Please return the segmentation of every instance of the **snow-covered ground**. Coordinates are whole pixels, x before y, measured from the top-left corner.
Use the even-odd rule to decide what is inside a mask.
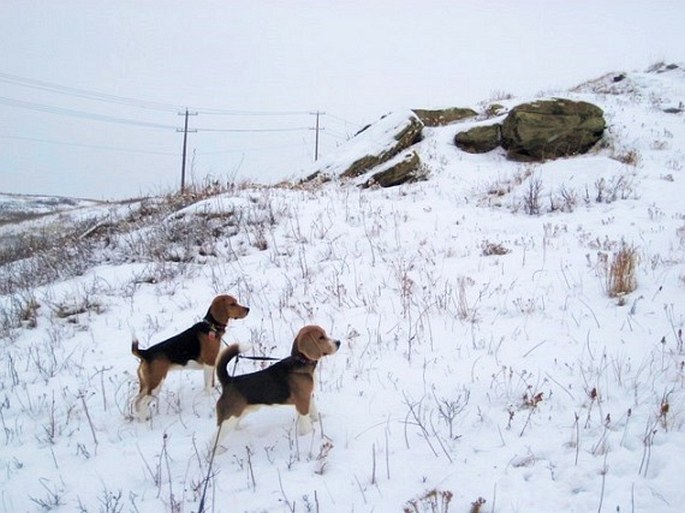
[[[228,451],[216,457],[208,488],[206,511],[376,512],[395,511],[567,512],[680,512],[685,501],[685,350],[683,343],[685,272],[685,209],[682,202],[685,129],[683,113],[663,112],[685,101],[685,71],[662,68],[613,81],[617,72],[574,89],[549,93],[592,102],[603,108],[609,126],[602,144],[588,155],[539,165],[508,162],[500,149],[485,155],[464,154],[451,143],[455,133],[474,122],[427,130],[417,150],[432,174],[427,182],[388,189],[361,190],[349,184],[329,183],[319,187],[244,188],[191,205],[160,223],[109,239],[98,265],[77,276],[0,298],[5,319],[21,305],[34,304],[35,321],[3,331],[0,377],[0,511],[196,512],[208,467],[206,453],[215,431],[214,404],[219,392],[204,393],[202,372],[172,372],[163,387],[148,423],[132,419],[129,402],[136,391],[136,360],[130,353],[131,330],[135,330],[144,347],[179,332],[202,317],[215,293],[230,293],[252,309],[247,318],[231,323],[224,341],[251,343],[255,353],[286,357],[295,332],[305,324],[318,323],[343,343],[338,353],[321,361],[316,391],[321,420],[311,435],[296,437],[291,407],[264,408],[245,419],[242,429],[227,437]],[[124,249],[194,215],[220,223],[239,218],[238,231],[195,233],[202,246],[191,258],[142,259]],[[637,289],[623,297],[608,297],[607,270],[622,247],[635,251]],[[527,215],[524,203],[533,180],[542,186],[540,215]],[[243,360],[230,372],[245,373],[260,366]],[[510,107],[531,98],[517,98],[500,102]]]
[[[22,221],[29,220],[49,214],[54,214],[60,212],[67,212],[91,206],[101,205],[102,203],[89,200],[80,200],[71,198],[67,198],[47,196],[37,196],[13,194],[4,194],[0,193],[0,223],[5,224],[10,222],[18,224]]]

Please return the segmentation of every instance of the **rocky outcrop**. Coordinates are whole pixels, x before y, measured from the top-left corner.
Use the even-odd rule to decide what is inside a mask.
[[[367,188],[376,185],[383,187],[390,187],[400,185],[404,183],[411,183],[427,179],[427,173],[421,165],[421,161],[418,155],[414,150],[404,155],[402,159],[375,173],[368,179],[359,185],[360,187]]]
[[[432,127],[445,126],[452,123],[477,116],[477,112],[469,108],[458,108],[439,109],[435,110],[423,109],[414,109],[413,111],[425,126]]]
[[[455,144],[465,152],[484,153],[501,146],[506,150],[509,158],[522,161],[538,161],[587,152],[601,137],[606,126],[602,109],[587,102],[578,102],[566,99],[554,99],[522,104],[510,109],[500,124],[478,118],[485,123],[457,133],[454,138]],[[361,130],[337,152],[318,162],[310,175],[303,182],[324,181],[339,177],[363,188],[374,186],[389,187],[426,178],[427,172],[417,153],[408,149],[421,140],[424,123],[414,111],[404,111],[389,114]],[[469,109],[447,109],[443,111],[418,110],[428,125],[446,123],[450,120],[472,118],[477,114]],[[498,105],[491,111],[495,116],[505,108]]]
[[[392,142],[378,151],[373,153],[367,154],[356,160],[346,169],[339,175],[343,178],[352,178],[357,177],[374,168],[388,161],[400,153],[421,140],[422,136],[423,123],[415,116],[408,116],[404,123],[394,127],[392,137]],[[370,137],[374,137],[375,130],[372,130],[372,126],[354,136],[364,138],[367,133]]]
[[[606,125],[602,110],[593,104],[565,99],[553,99],[518,105],[511,110],[503,122],[501,130],[502,145],[507,151],[507,155],[510,159],[522,161],[539,161],[584,153],[600,140]]]
[[[464,151],[471,153],[485,153],[493,150],[500,145],[500,124],[491,125],[477,126],[465,131],[457,133],[454,139],[455,144]]]
[[[387,114],[376,122],[365,127],[352,137],[339,151],[328,156],[317,163],[312,172],[302,182],[318,181],[323,182],[337,177],[364,183],[364,175],[379,169],[422,139],[422,132],[424,125],[413,111],[407,110]]]

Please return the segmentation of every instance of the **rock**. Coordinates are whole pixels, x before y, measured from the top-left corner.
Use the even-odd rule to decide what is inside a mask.
[[[384,123],[385,117],[376,124],[359,133],[355,138],[367,138],[372,139],[370,147],[375,143],[374,138],[379,137],[379,132],[383,134],[387,140],[376,152],[365,155],[351,163],[345,170],[340,173],[341,178],[352,178],[357,177],[374,168],[388,161],[400,153],[421,140],[422,136],[423,123],[414,115],[406,117],[400,124],[393,123],[394,118],[389,120],[388,126]]]
[[[477,116],[477,112],[469,108],[458,108],[454,108],[440,109],[436,110],[420,109],[414,109],[413,112],[415,113],[425,126],[432,127],[444,126],[459,121]]]
[[[313,165],[310,172],[300,183],[306,183],[317,181],[322,183],[337,177],[348,179],[355,179],[366,174],[391,160],[422,139],[423,124],[413,111],[405,110],[387,114],[374,123],[364,127],[336,151],[324,157]]]
[[[464,151],[471,153],[485,153],[497,148],[500,144],[500,131],[501,129],[499,124],[492,124],[494,125],[477,126],[465,131],[457,133],[454,139],[455,145]]]
[[[538,161],[557,158],[586,152],[601,139],[606,123],[601,109],[593,104],[565,99],[553,99],[518,105],[511,110],[503,122],[501,130],[502,145],[507,151],[509,159],[521,161]]]
[[[359,186],[363,188],[367,188],[374,185],[378,185],[382,187],[390,187],[399,185],[405,183],[410,183],[425,180],[427,176],[427,172],[422,168],[419,156],[415,151],[405,154],[403,159],[378,172],[374,173],[371,177]]]
[[[505,113],[506,107],[498,103],[494,103],[487,106],[484,110],[484,114],[487,119],[499,116]]]

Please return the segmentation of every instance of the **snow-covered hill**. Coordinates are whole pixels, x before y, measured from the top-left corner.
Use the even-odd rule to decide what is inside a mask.
[[[426,129],[417,150],[430,172],[429,181],[390,189],[361,190],[344,182],[307,187],[239,187],[169,207],[144,201],[118,207],[116,217],[108,204],[75,234],[47,257],[37,252],[2,267],[5,295],[0,298],[3,362],[0,368],[1,476],[0,511],[196,512],[208,469],[207,450],[215,431],[214,404],[219,392],[204,393],[202,372],[173,372],[163,386],[149,423],[131,417],[130,400],[137,390],[135,358],[129,353],[132,329],[145,347],[183,330],[202,317],[215,294],[228,292],[252,309],[247,318],[231,323],[224,341],[251,343],[255,354],[287,356],[294,335],[304,324],[317,323],[343,342],[339,352],[320,364],[316,391],[321,418],[312,434],[296,438],[291,407],[264,408],[245,419],[243,428],[227,437],[228,451],[216,457],[209,479],[207,511],[351,512],[356,511],[526,512],[543,511],[681,511],[685,495],[680,479],[685,467],[685,350],[682,337],[685,283],[684,124],[685,71],[663,66],[615,80],[616,72],[573,89],[545,94],[587,100],[603,108],[609,126],[602,145],[586,156],[540,164],[513,163],[497,150],[485,155],[464,154],[451,143],[455,133],[470,124]],[[612,294],[619,263],[637,287],[627,294]],[[242,360],[232,372],[245,373],[261,366]],[[536,194],[539,208],[530,212],[531,194]],[[39,280],[41,271],[59,279]],[[60,265],[82,256],[79,265]]]

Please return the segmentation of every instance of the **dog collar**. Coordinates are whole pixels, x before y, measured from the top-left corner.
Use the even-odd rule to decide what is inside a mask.
[[[318,361],[310,359],[300,352],[299,352],[292,356],[296,361],[297,361],[302,364],[312,364],[316,365]]]
[[[222,333],[226,331],[226,324],[219,323],[212,315],[211,312],[208,311],[203,321],[210,326],[210,331],[218,332],[222,332]]]

